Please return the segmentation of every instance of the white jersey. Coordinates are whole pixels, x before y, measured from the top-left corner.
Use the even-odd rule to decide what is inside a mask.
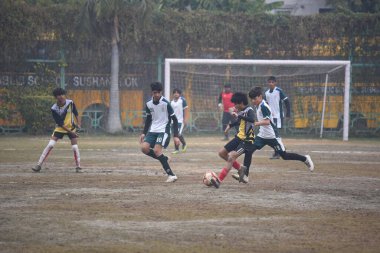
[[[146,104],[146,114],[152,116],[152,123],[150,127],[150,132],[159,133],[170,133],[170,117],[174,115],[174,112],[172,107],[171,106],[169,101],[162,96],[157,104],[153,102],[153,98],[149,101]]]
[[[277,128],[274,123],[272,114],[271,113],[271,109],[267,103],[263,100],[260,104],[256,109],[257,117],[258,121],[262,121],[263,119],[267,119],[271,120],[269,125],[260,126],[258,136],[264,139],[272,139],[279,138]]]
[[[272,91],[268,89],[265,93],[265,99],[269,105],[272,113],[272,116],[275,120],[276,118],[275,122],[278,128],[282,128],[281,120],[283,119],[284,115],[283,109],[282,102],[288,98],[282,90],[281,88],[275,87]]]
[[[173,100],[171,101],[171,105],[178,120],[178,123],[183,123],[184,117],[184,111],[187,107],[188,109],[187,103],[184,97],[180,97],[176,100],[178,101]]]

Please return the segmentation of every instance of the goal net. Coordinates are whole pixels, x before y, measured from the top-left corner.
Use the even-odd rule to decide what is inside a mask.
[[[230,84],[234,93],[238,91],[248,93],[250,89],[256,86],[262,86],[264,91],[268,89],[267,80],[269,76],[275,76],[277,80],[277,86],[281,88],[290,100],[291,113],[290,118],[286,119],[282,134],[286,135],[291,134],[313,135],[322,137],[327,135],[342,136],[344,140],[348,140],[349,115],[350,65],[350,61],[323,61],[301,60],[241,60],[219,59],[165,59],[165,94],[166,98],[171,98],[171,91],[175,88],[180,88],[189,105],[190,116],[188,125],[189,131],[222,131],[221,117],[222,113],[218,109],[218,98],[225,84]]]

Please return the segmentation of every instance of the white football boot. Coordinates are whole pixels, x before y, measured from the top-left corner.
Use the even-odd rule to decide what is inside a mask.
[[[171,183],[176,181],[178,178],[175,174],[174,176],[169,175],[166,181],[167,183]]]
[[[314,164],[312,160],[311,159],[310,155],[305,155],[306,159],[305,163],[311,172],[314,170]]]

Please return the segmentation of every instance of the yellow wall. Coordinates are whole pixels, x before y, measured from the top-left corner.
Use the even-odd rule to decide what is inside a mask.
[[[109,105],[109,90],[69,90],[67,96],[67,97],[73,100],[77,107],[79,113],[79,117],[81,117],[84,111],[90,106],[94,104],[104,104],[108,109]],[[127,119],[127,111],[143,111],[143,91],[139,90],[120,90],[120,107],[121,119],[124,125]],[[137,118],[132,121],[132,125],[137,126],[142,124],[142,118]],[[132,117],[131,115],[128,116]]]

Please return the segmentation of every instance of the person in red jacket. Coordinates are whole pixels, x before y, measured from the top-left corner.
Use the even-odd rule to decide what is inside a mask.
[[[233,97],[233,93],[231,90],[231,86],[230,84],[226,84],[225,83],[223,92],[221,92],[219,96],[218,103],[219,108],[223,111],[222,124],[223,131],[225,130],[228,125],[229,124],[234,122],[236,120],[232,117],[231,112],[235,111],[234,105],[231,101],[232,95]],[[224,139],[222,140],[229,140],[228,131],[226,134],[224,131]]]

